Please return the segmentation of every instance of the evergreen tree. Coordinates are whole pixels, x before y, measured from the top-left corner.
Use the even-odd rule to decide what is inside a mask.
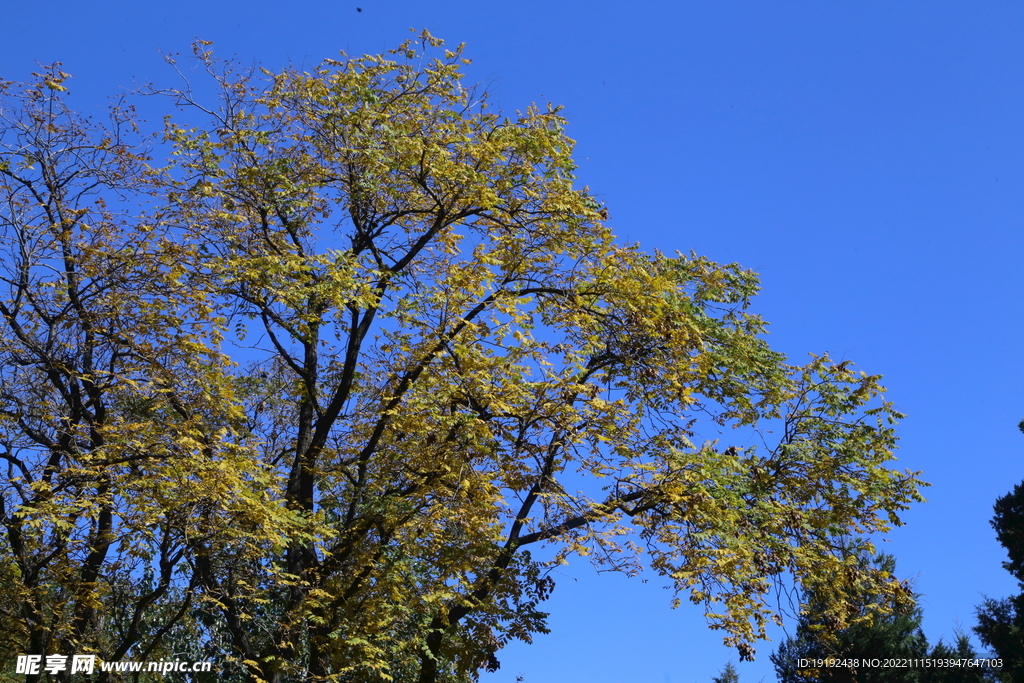
[[[982,656],[977,653],[966,634],[957,631],[954,645],[948,645],[940,639],[930,650],[921,628],[922,612],[916,607],[903,613],[878,616],[872,621],[864,620],[828,636],[828,621],[817,611],[813,595],[805,601],[806,612],[799,620],[795,636],[784,641],[771,657],[780,683],[817,683],[822,682],[867,683],[994,683],[1001,680],[998,673],[986,668],[969,666],[867,667],[799,668],[799,659],[822,659],[830,657],[849,660],[922,659],[975,660]],[[895,560],[889,555],[880,555],[871,561],[889,573],[895,572]]]
[[[976,667],[965,667],[935,668],[921,669],[920,683],[982,683],[999,680],[992,671]],[[940,639],[928,655],[932,659],[947,659],[970,660],[978,659],[979,655],[972,646],[968,636],[961,632],[957,632],[955,646],[947,645]]]
[[[739,677],[736,668],[730,660],[725,666],[721,673],[717,676],[712,677],[712,683],[739,683]]]
[[[780,683],[850,682],[865,683],[917,683],[922,680],[919,670],[911,668],[871,668],[848,666],[813,668],[798,667],[800,659],[822,659],[832,657],[842,660],[885,658],[922,658],[928,656],[928,643],[921,629],[921,612],[916,606],[904,612],[886,615],[876,614],[870,619],[871,602],[865,602],[850,627],[837,631],[830,628],[830,619],[817,608],[820,603],[818,595],[804,593],[804,611],[798,622],[795,635],[782,643],[770,657],[775,667]],[[873,558],[863,557],[861,562],[874,564],[880,569],[890,574],[895,573],[895,561],[892,556],[881,554]]]
[[[999,600],[988,598],[977,609],[978,625],[973,629],[984,645],[989,648],[994,656],[1003,660],[1001,680],[1014,683],[1024,682],[1024,592],[1015,596]],[[1007,551],[1009,561],[1003,563],[1003,567],[1016,578],[1024,591],[1024,481],[1009,493],[997,499],[991,523],[997,534],[997,538]],[[1024,433],[1024,420],[1018,426]]]

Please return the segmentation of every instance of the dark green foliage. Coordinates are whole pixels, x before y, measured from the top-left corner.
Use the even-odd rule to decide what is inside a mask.
[[[735,666],[729,661],[718,676],[712,677],[712,683],[739,683],[739,677]]]
[[[802,619],[793,638],[787,639],[771,657],[781,683],[801,683],[855,681],[862,683],[878,682],[883,683],[916,683],[921,680],[916,669],[900,669],[864,668],[859,670],[842,667],[808,671],[797,669],[798,660],[834,657],[845,659],[882,658],[919,658],[927,656],[927,642],[920,628],[920,612],[878,619],[873,623],[862,623],[845,630],[839,636],[839,644],[831,648],[821,643],[812,633],[808,621]]]
[[[831,657],[842,659],[901,658],[922,658],[928,655],[928,643],[920,627],[921,613],[917,607],[907,613],[876,617],[873,621],[862,621],[836,634],[836,641],[828,644],[822,635],[826,628],[815,607],[819,601],[815,595],[804,595],[805,610],[798,623],[795,635],[782,643],[777,651],[770,656],[781,683],[803,683],[855,681],[859,683],[919,683],[918,671],[909,668],[897,669],[839,667],[804,670],[797,667],[799,659],[821,659]],[[895,559],[883,554],[873,558],[865,560],[892,574],[895,570]]]
[[[1024,582],[1024,482],[1014,487],[1012,492],[999,498],[994,505],[994,516],[991,523],[997,534],[997,538],[1006,550],[1010,560],[1003,563],[1004,568],[1008,571],[1020,582]]]
[[[975,667],[961,667],[957,668],[928,668],[920,670],[920,683],[980,683],[993,682],[999,680],[991,671]],[[974,660],[980,656],[974,649],[967,635],[958,631],[955,646],[948,646],[940,639],[929,654],[930,659],[945,659]]]
[[[1024,681],[1024,593],[1014,597],[1000,600],[986,599],[977,610],[978,624],[974,629],[982,643],[991,650],[993,656],[1003,660],[1002,680],[1008,683],[1019,683]]]
[[[978,625],[973,629],[984,645],[991,650],[993,656],[1003,659],[1001,680],[1014,683],[1024,683],[1024,592],[1016,596],[999,600],[988,598],[977,609]],[[1009,561],[1003,563],[1004,568],[1017,579],[1024,591],[1024,481],[1009,493],[999,498],[994,505],[994,516],[991,523],[996,532],[997,538],[1007,551]]]
[[[954,646],[940,641],[929,650],[928,642],[921,628],[922,611],[916,607],[909,611],[859,622],[828,637],[830,631],[816,606],[818,602],[814,595],[804,595],[804,612],[798,623],[795,635],[783,642],[771,657],[780,683],[992,683],[1001,680],[993,671],[971,666],[938,667],[932,666],[884,667],[847,666],[798,669],[799,660],[836,658],[842,660],[929,659],[975,660],[979,657],[966,634],[958,633]],[[863,561],[871,563],[891,574],[895,572],[895,558],[883,554]]]

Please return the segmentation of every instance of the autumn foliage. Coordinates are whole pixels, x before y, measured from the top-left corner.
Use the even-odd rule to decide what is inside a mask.
[[[171,652],[221,658],[221,677],[252,681],[464,681],[497,664],[502,645],[546,631],[541,604],[553,588],[549,568],[580,556],[627,573],[650,567],[747,658],[778,609],[770,590],[792,579],[826,599],[822,611],[840,627],[864,610],[858,595],[881,595],[880,610],[909,598],[888,573],[856,563],[856,538],[888,529],[918,496],[916,476],[890,469],[898,413],[881,399],[879,380],[822,356],[796,367],[766,344],[764,321],[746,310],[759,285],[753,272],[696,256],[651,254],[612,239],[605,208],[577,181],[559,109],[535,107],[508,118],[489,109],[486,94],[461,85],[462,54],[426,34],[383,56],[330,60],[310,71],[238,71],[197,43],[195,55],[220,97],[207,102],[187,89],[162,91],[178,106],[161,139],[145,142],[129,108],[115,108],[104,126],[77,116],[65,106],[65,75],[55,66],[28,84],[4,83],[0,127],[0,455],[3,459],[0,642],[3,652],[96,653],[104,660],[157,658]]]

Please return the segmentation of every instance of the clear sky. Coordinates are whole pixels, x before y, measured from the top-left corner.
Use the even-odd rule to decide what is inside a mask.
[[[173,84],[175,77],[159,53],[187,52],[194,36],[215,41],[215,51],[274,69],[338,55],[381,52],[423,27],[452,44],[466,41],[470,80],[485,84],[506,112],[547,100],[563,104],[578,146],[579,177],[608,205],[617,235],[650,249],[695,251],[722,262],[736,261],[762,274],[764,290],[754,307],[771,323],[771,343],[797,361],[822,350],[885,377],[890,399],[906,414],[898,466],[924,471],[929,502],[911,511],[884,549],[897,555],[900,575],[916,578],[929,639],[951,638],[957,623],[968,629],[982,594],[1004,597],[1015,590],[988,522],[994,500],[1024,478],[1024,438],[1015,427],[1024,414],[1024,285],[1024,5],[1018,2],[868,1],[537,2],[347,0],[126,2],[53,0],[33,5],[5,0],[0,6],[0,79],[24,79],[38,62],[61,61],[76,78],[70,84],[76,106],[97,111],[105,97],[140,83]],[[501,653],[502,670],[482,676],[485,683],[571,683],[708,682],[735,653],[724,648],[696,608],[669,609],[670,594],[651,582],[601,574],[579,561],[556,576],[550,635]],[[741,681],[773,680],[768,644],[760,646],[757,662],[739,664]]]

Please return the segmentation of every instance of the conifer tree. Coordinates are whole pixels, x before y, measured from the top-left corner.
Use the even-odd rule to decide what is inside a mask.
[[[997,499],[991,524],[1001,545],[1005,548],[1008,558],[1002,566],[1016,578],[1022,590],[1018,595],[1002,599],[987,598],[977,609],[978,624],[974,628],[975,633],[993,655],[1003,660],[1002,680],[1012,683],[1021,683],[1024,679],[1024,481],[1014,487],[1012,491]],[[1024,420],[1017,426],[1024,433]]]

